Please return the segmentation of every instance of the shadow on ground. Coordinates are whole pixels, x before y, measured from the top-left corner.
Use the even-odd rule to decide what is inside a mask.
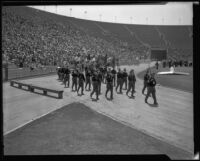
[[[61,154],[132,154],[165,154],[172,159],[183,159],[192,158],[191,154],[178,148],[158,140],[130,127],[124,125],[92,110],[88,107],[80,103],[72,103],[45,116],[15,131],[4,136],[4,155],[35,155],[52,154],[56,155]]]

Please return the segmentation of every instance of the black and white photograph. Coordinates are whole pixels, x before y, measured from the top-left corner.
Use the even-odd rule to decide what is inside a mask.
[[[163,2],[165,3],[139,4],[95,4],[91,5],[71,4],[8,5],[2,6],[2,47],[3,131],[3,152],[5,156],[22,155],[165,155],[172,160],[183,159],[199,159],[199,155],[194,155],[194,124],[193,73],[193,5],[199,2]]]

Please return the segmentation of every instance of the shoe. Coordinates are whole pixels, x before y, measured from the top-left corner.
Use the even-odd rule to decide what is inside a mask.
[[[146,103],[148,103],[146,99],[145,102]]]
[[[154,103],[154,105],[158,105],[158,103]]]
[[[84,95],[84,93],[81,94]]]

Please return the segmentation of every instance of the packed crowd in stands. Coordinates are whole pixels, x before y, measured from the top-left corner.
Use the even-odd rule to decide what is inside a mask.
[[[68,63],[79,62],[83,62],[87,63],[88,54],[91,61],[92,60],[96,60],[99,56],[103,56],[108,55],[108,57],[115,56],[122,60],[124,57],[127,61],[132,55],[132,59],[134,59],[141,54],[141,49],[145,55],[146,53],[144,48],[132,50],[129,46],[123,45],[120,40],[114,39],[112,43],[97,37],[93,37],[82,31],[77,28],[71,24],[66,25],[52,21],[40,19],[39,17],[32,19],[27,19],[18,15],[11,11],[7,11],[4,7],[3,12],[3,16],[2,20],[3,24],[2,28],[3,32],[2,39],[2,43],[3,61],[12,61],[20,67],[38,67],[50,65],[58,66],[66,62]]]
[[[120,61],[120,65],[126,64],[130,64],[134,62],[138,62],[139,59],[145,59],[149,57],[149,47],[141,45],[142,46],[134,46],[120,40],[115,37],[117,36],[108,33],[110,37],[110,41],[96,36],[91,36],[88,32],[84,32],[79,26],[75,26],[69,22],[63,24],[49,17],[45,19],[41,17],[32,15],[32,18],[17,14],[15,10],[4,7],[2,13],[2,49],[3,61],[8,62],[14,62],[17,66],[22,67],[30,67],[34,68],[46,66],[60,66],[66,63],[69,64],[78,64],[78,62],[86,64],[105,58],[115,57]],[[173,57],[181,57],[175,52],[169,50],[169,54],[172,53]],[[98,62],[102,64],[102,61]]]

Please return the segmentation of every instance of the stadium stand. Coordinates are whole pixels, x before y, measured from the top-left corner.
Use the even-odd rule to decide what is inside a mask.
[[[62,16],[23,6],[16,6],[14,7],[3,7],[2,14],[2,49],[3,61],[15,64],[17,67],[34,69],[39,68],[43,68],[49,66],[60,66],[66,63],[86,62],[85,61],[89,53],[91,59],[95,58],[97,60],[101,56],[108,55],[108,58],[114,56],[120,60],[120,65],[127,64],[132,64],[140,59],[144,59],[148,58],[148,50],[156,47],[168,49],[170,57],[185,59],[192,59],[192,26],[164,26],[142,25],[119,24],[95,21],[83,20],[71,17]]]
[[[160,48],[161,46],[162,48],[166,46],[165,45],[161,38],[160,38],[159,34],[154,27],[155,26],[145,25],[127,25],[130,30],[135,33],[136,33],[140,40],[145,44],[149,45],[149,46],[154,48],[156,47]]]

